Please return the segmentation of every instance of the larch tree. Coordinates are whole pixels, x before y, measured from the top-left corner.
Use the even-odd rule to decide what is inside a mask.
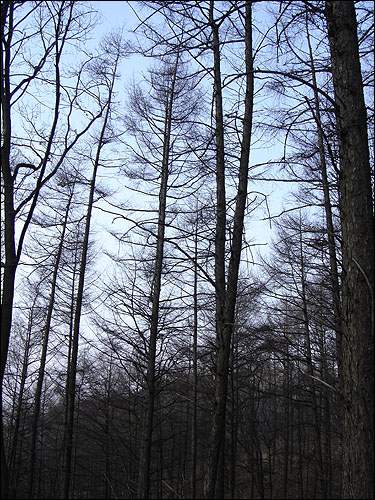
[[[53,2],[32,4],[23,2],[7,2],[1,4],[2,75],[1,82],[2,135],[1,154],[1,170],[3,186],[4,228],[4,265],[2,269],[1,338],[1,381],[3,381],[11,332],[16,273],[21,257],[24,243],[43,187],[55,174],[67,155],[102,113],[102,109],[95,109],[85,116],[85,109],[81,108],[81,129],[72,131],[71,115],[81,92],[81,69],[75,76],[75,83],[68,87],[63,69],[66,47],[70,42],[80,44],[91,27],[90,11],[83,11],[72,2]],[[1,429],[1,489],[3,498],[8,498],[8,475]],[[39,95],[41,86],[45,94],[44,111],[38,117],[34,108],[35,100],[39,101]],[[25,52],[29,54],[29,59],[24,57]]]
[[[159,327],[159,309],[161,292],[164,245],[168,182],[170,166],[171,133],[174,109],[176,81],[179,63],[179,52],[174,63],[170,66],[170,71],[166,65],[166,86],[164,90],[166,97],[164,104],[165,108],[165,118],[162,124],[163,132],[163,146],[160,173],[160,182],[158,216],[157,229],[156,250],[152,282],[152,287],[150,296],[152,304],[150,323],[150,333],[147,358],[146,377],[146,396],[139,468],[138,489],[138,499],[149,499],[150,485],[150,466],[152,443],[153,422],[155,399],[155,370],[157,343]]]
[[[118,66],[121,59],[125,54],[125,46],[120,34],[113,34],[104,39],[101,47],[102,53],[92,62],[91,71],[97,78],[98,86],[97,97],[104,112],[103,119],[98,134],[94,155],[91,159],[92,165],[92,172],[88,199],[82,248],[79,270],[79,278],[74,316],[71,356],[68,360],[67,383],[65,432],[64,439],[64,476],[62,492],[62,498],[69,498],[71,474],[72,451],[74,424],[74,417],[79,339],[84,290],[85,275],[89,244],[91,218],[95,200],[96,182],[103,148],[113,139],[110,125],[113,102],[115,95],[114,88],[116,79],[118,75]],[[100,91],[101,86],[106,92],[104,99]]]
[[[212,427],[204,489],[205,498],[221,498],[223,494],[223,470],[220,470],[219,463],[223,463],[225,436],[229,365],[232,337],[234,325],[239,269],[243,242],[244,220],[248,190],[248,176],[251,135],[253,115],[254,83],[252,37],[252,3],[247,1],[238,13],[244,24],[245,68],[245,90],[241,137],[241,146],[238,175],[238,180],[228,274],[226,279],[225,247],[226,243],[226,225],[225,162],[224,130],[219,26],[223,19],[216,20],[214,2],[210,1],[209,20],[212,33],[214,88],[216,155],[216,191],[217,197],[216,216],[215,257],[216,328],[216,363],[215,390],[212,419]]]
[[[155,62],[147,73],[135,74],[128,107],[115,111],[113,93],[119,45],[114,43],[97,57],[80,44],[92,20],[90,4],[70,1],[26,2],[19,1],[1,3],[2,83],[2,272],[3,284],[2,351],[4,440],[2,450],[2,497],[81,498],[339,498],[373,498],[373,210],[366,124],[372,134],[369,84],[373,78],[371,34],[372,2],[332,1],[267,2],[252,1],[128,2],[140,23],[132,34],[134,54]],[[248,189],[259,181],[278,190],[269,205],[278,204],[281,186],[297,186],[274,216],[269,215],[277,240],[255,268],[249,237],[260,238],[251,222],[257,204]],[[95,210],[112,218],[104,244],[108,267],[91,254],[92,234],[96,227]],[[99,183],[114,168],[119,175],[110,179],[114,197],[107,197]],[[280,138],[280,149],[275,152],[269,139]],[[7,464],[10,472],[11,492],[7,486]],[[99,273],[90,266],[98,261]]]
[[[146,239],[147,252],[151,250],[150,261],[146,262],[144,249],[136,272],[145,271],[144,277],[149,280],[149,295],[145,295],[143,286],[139,289],[141,296],[135,301],[134,289],[131,297],[127,298],[138,330],[136,342],[128,337],[128,341],[139,354],[144,380],[144,410],[139,467],[138,490],[138,498],[148,498],[151,493],[150,477],[151,473],[152,443],[155,422],[154,418],[156,398],[158,394],[162,369],[158,364],[163,342],[167,339],[168,303],[168,292],[163,295],[163,283],[170,280],[167,270],[170,250],[166,256],[166,240],[175,224],[175,220],[179,213],[176,205],[183,186],[184,190],[183,199],[190,190],[194,190],[195,169],[187,163],[191,149],[189,141],[194,141],[194,118],[200,110],[199,93],[195,90],[196,82],[190,78],[178,46],[174,53],[160,60],[155,68],[150,69],[147,79],[150,95],[146,95],[141,85],[131,87],[129,103],[130,114],[126,121],[129,132],[134,137],[134,143],[129,143],[130,159],[129,166],[125,174],[135,181],[136,190],[146,197],[155,197],[157,201],[156,209],[152,208],[147,212],[156,212],[155,218],[137,221],[127,217],[135,229],[133,242],[134,246],[140,245],[136,233]],[[144,351],[139,347],[139,336],[141,337]],[[149,298],[148,305],[142,305],[145,299]],[[138,328],[143,323],[144,332]],[[173,240],[173,235],[167,241]],[[146,318],[143,311],[147,311]],[[145,190],[146,185],[150,191]]]
[[[35,468],[36,446],[38,431],[38,426],[41,407],[42,393],[46,364],[49,341],[57,287],[57,283],[61,258],[65,241],[65,234],[67,230],[70,210],[73,197],[75,184],[74,180],[66,178],[62,182],[66,182],[69,191],[65,209],[64,217],[62,222],[61,233],[59,237],[59,242],[55,258],[53,265],[53,269],[50,292],[48,301],[47,312],[43,333],[42,348],[37,382],[35,392],[31,431],[31,439],[29,461],[30,470],[29,475],[28,498],[33,498],[33,492],[35,477],[34,478]]]
[[[343,453],[342,498],[374,498],[374,303],[374,222],[367,121],[359,54],[355,6],[353,1],[326,1],[325,9],[331,53],[332,71],[335,95],[335,108],[340,160],[340,201],[343,261],[343,278],[342,291],[343,333],[341,383],[343,402]]]

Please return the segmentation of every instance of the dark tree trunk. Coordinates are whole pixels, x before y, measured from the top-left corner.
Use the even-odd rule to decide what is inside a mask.
[[[253,79],[252,32],[251,2],[246,2],[245,28],[246,89],[238,186],[234,220],[232,246],[228,271],[227,290],[225,286],[225,223],[226,219],[225,188],[224,133],[221,87],[219,34],[217,25],[213,19],[214,1],[210,3],[210,19],[213,37],[216,119],[216,144],[217,150],[216,163],[217,171],[216,175],[217,189],[217,217],[215,251],[216,318],[216,373],[211,438],[204,488],[205,498],[223,497],[223,491],[216,491],[216,485],[221,455],[224,449],[226,412],[230,350],[233,331],[237,293],[238,274],[242,247],[244,218],[247,195],[248,171],[253,105]]]
[[[99,157],[97,157],[94,165],[90,188],[90,193],[86,217],[85,230],[83,241],[80,266],[78,287],[75,312],[72,335],[71,354],[68,358],[66,406],[66,417],[64,433],[63,483],[62,498],[67,499],[69,498],[73,445],[74,414],[76,394],[76,379],[78,359],[79,335],[81,314],[83,301],[84,283],[86,269],[89,239],[90,230],[91,216],[93,206],[96,178],[99,161]],[[97,150],[100,151],[102,142]],[[105,125],[102,133],[104,134]]]
[[[13,495],[16,496],[17,486],[19,476],[20,464],[22,463],[19,442],[20,438],[24,431],[20,428],[22,411],[24,404],[24,393],[28,372],[29,361],[32,335],[31,336],[33,322],[34,310],[36,302],[36,295],[30,310],[27,331],[27,335],[25,341],[24,352],[22,364],[22,370],[18,396],[16,406],[14,424],[14,428],[10,451],[8,455],[9,478],[10,490]]]
[[[341,319],[342,320],[340,291],[339,276],[338,270],[334,229],[331,199],[330,188],[328,178],[326,158],[324,143],[324,135],[321,117],[320,105],[318,87],[309,30],[308,16],[306,14],[306,31],[309,50],[311,71],[313,87],[315,109],[313,113],[317,126],[318,142],[323,193],[324,197],[324,206],[326,221],[330,268],[330,274],[332,289],[332,295],[334,319],[336,338],[336,353],[339,374],[341,369],[342,331]]]
[[[91,219],[93,207],[97,174],[99,166],[102,149],[106,143],[105,134],[107,131],[107,125],[110,119],[111,103],[119,58],[119,54],[117,53],[113,66],[112,74],[110,76],[108,91],[108,100],[106,103],[106,110],[101,130],[95,157],[90,185],[90,190],[86,216],[85,230],[82,247],[78,286],[72,338],[71,356],[68,356],[68,361],[66,409],[66,417],[64,433],[64,454],[63,463],[64,470],[62,494],[64,499],[69,498],[73,444],[74,411],[75,407],[76,389],[76,381],[78,358],[80,323],[83,300],[85,275],[87,263]]]
[[[312,342],[310,330],[310,320],[308,312],[308,306],[306,292],[305,265],[304,258],[302,234],[302,224],[299,229],[300,261],[302,310],[303,316],[303,322],[305,337],[304,344],[305,342],[307,372],[310,377],[310,393],[311,407],[313,418],[312,424],[314,433],[315,442],[314,447],[315,451],[316,471],[316,477],[318,478],[320,485],[320,493],[322,498],[326,498],[326,490],[325,473],[323,464],[323,460],[321,438],[320,413],[317,399],[314,375],[314,369],[312,351]]]
[[[2,133],[1,158],[1,165],[4,187],[4,212],[5,220],[4,231],[5,253],[5,265],[2,288],[1,315],[1,385],[3,380],[8,351],[12,319],[15,275],[17,266],[17,260],[15,242],[15,217],[13,195],[13,180],[10,165],[11,123],[10,96],[10,80],[11,46],[13,30],[13,13],[14,5],[10,2],[5,2],[1,9],[1,37],[5,56],[1,83]],[[1,498],[9,499],[9,485],[8,468],[6,462],[3,431],[3,420],[1,416]],[[8,15],[9,29],[8,38],[5,37],[5,25]]]
[[[174,95],[174,89],[176,78],[179,59],[179,52],[177,54],[171,86],[168,93],[169,97],[165,104],[165,113],[163,145],[163,155],[161,169],[161,177],[159,193],[158,219],[155,264],[153,280],[152,301],[152,307],[150,325],[150,338],[147,356],[146,386],[145,388],[146,396],[139,469],[138,488],[137,499],[148,499],[150,492],[150,472],[153,426],[155,398],[155,369],[158,332],[159,309],[161,289],[161,282],[164,254],[165,225],[170,151],[170,143]]]
[[[359,55],[356,18],[354,1],[327,1],[325,10],[331,54],[333,79],[335,92],[337,126],[340,160],[340,201],[343,249],[343,335],[342,358],[343,424],[343,459],[342,498],[374,498],[374,335],[374,229],[366,113],[364,101]]]
[[[196,500],[197,463],[197,416],[198,394],[198,230],[199,216],[197,212],[197,218],[195,226],[194,238],[194,274],[193,297],[193,361],[192,359],[193,367],[192,408],[191,429],[191,455],[192,459],[191,472],[191,499]]]
[[[30,455],[29,460],[30,466],[28,492],[28,498],[33,498],[35,464],[36,446],[41,400],[47,355],[48,344],[55,299],[57,280],[60,261],[63,249],[64,241],[71,201],[73,196],[74,187],[72,187],[66,208],[62,231],[55,261],[52,279],[50,296],[48,305],[46,322],[44,330],[44,335],[43,339],[42,350],[34,399],[34,405],[31,426],[31,434]]]
[[[206,498],[214,498],[219,461],[222,448],[221,444],[225,433],[225,410],[227,395],[227,384],[229,361],[229,354],[228,333],[224,338],[225,322],[225,254],[226,208],[224,130],[220,54],[219,28],[213,19],[214,9],[214,1],[210,1],[210,22],[213,39],[214,75],[215,128],[216,148],[216,222],[215,245],[215,287],[216,315],[216,363],[215,394],[214,398],[210,448],[207,461],[207,467],[204,485],[204,493]]]

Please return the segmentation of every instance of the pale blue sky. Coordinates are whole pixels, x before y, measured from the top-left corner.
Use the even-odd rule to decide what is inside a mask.
[[[110,28],[120,27],[124,26],[126,29],[130,29],[135,26],[137,21],[135,16],[132,10],[128,4],[125,0],[107,1],[98,0],[91,2],[95,9],[101,12],[103,16],[101,20],[103,25],[103,28],[108,26]],[[133,6],[136,7],[136,2],[133,2]]]
[[[90,2],[93,7],[100,13],[100,25],[96,28],[94,33],[95,37],[94,43],[96,44],[102,36],[114,29],[124,29],[125,38],[131,39],[132,35],[128,32],[133,30],[139,23],[139,21],[131,8],[140,11],[140,17],[144,16],[146,9],[141,12],[141,8],[137,2],[132,2],[132,8],[128,4],[125,0],[107,1],[98,0]],[[121,101],[124,101],[127,83],[139,72],[146,70],[146,64],[152,61],[139,56],[131,56],[123,61],[121,65],[121,80],[115,87]],[[268,200],[273,215],[281,210],[282,196],[289,186],[281,185],[258,183],[250,184],[249,189],[256,191],[262,191],[267,193],[274,192]],[[268,222],[259,220],[266,216],[265,210],[261,210],[256,214],[251,217],[249,238],[254,237],[256,242],[261,244],[269,241],[271,233]],[[258,145],[253,146],[250,162],[252,165],[263,162],[269,161],[279,156],[280,152],[275,150],[275,145],[269,143],[266,148],[264,144],[260,149]],[[252,199],[254,195],[249,194]]]

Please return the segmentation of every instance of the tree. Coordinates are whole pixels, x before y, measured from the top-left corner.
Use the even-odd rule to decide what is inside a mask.
[[[48,344],[51,327],[52,317],[55,301],[58,273],[65,240],[65,233],[67,229],[69,213],[74,193],[74,180],[63,179],[62,181],[67,183],[69,191],[61,232],[60,239],[53,267],[53,273],[45,325],[43,330],[43,339],[41,356],[37,384],[35,391],[35,395],[32,422],[30,452],[30,472],[28,492],[28,498],[33,498],[34,476],[35,464],[36,444],[42,393],[48,348]]]
[[[145,330],[147,337],[137,329],[144,345],[144,352],[139,346],[139,337],[133,345],[142,360],[143,370],[145,403],[139,467],[138,498],[148,498],[150,494],[150,474],[155,405],[160,379],[155,373],[161,370],[158,366],[157,351],[162,349],[169,328],[166,324],[170,307],[168,303],[169,290],[163,294],[163,283],[171,282],[168,276],[169,251],[166,256],[166,239],[173,229],[180,211],[176,205],[183,185],[184,189],[183,199],[188,196],[191,184],[193,190],[196,175],[194,169],[188,166],[187,160],[191,152],[189,141],[194,141],[194,118],[199,111],[199,94],[194,89],[196,82],[189,77],[186,66],[177,47],[175,53],[161,59],[157,67],[150,70],[147,79],[150,94],[148,97],[140,85],[134,85],[130,92],[129,106],[131,113],[126,121],[130,133],[134,138],[134,144],[128,144],[133,164],[125,173],[139,186],[138,190],[146,197],[153,196],[157,197],[156,219],[135,221],[127,217],[139,232],[142,238],[146,238],[146,246],[151,251],[150,262],[145,261],[144,249],[138,267],[146,271],[145,276],[149,282],[149,304],[144,304],[144,289],[140,287],[140,297],[134,302],[134,295],[128,297],[129,307],[138,328],[137,315],[143,323],[146,318]],[[133,245],[138,245],[137,236],[134,236]],[[150,193],[145,192],[145,186],[150,186]],[[187,183],[183,184],[182,180],[186,175]]]
[[[21,421],[22,413],[28,413],[27,408],[28,404],[27,397],[27,377],[29,373],[31,361],[31,356],[35,334],[35,330],[41,326],[37,318],[41,316],[38,305],[38,300],[40,296],[40,284],[31,286],[31,296],[27,297],[28,293],[25,291],[27,306],[31,301],[31,307],[28,313],[27,325],[20,324],[21,328],[26,326],[26,339],[23,339],[23,335],[19,335],[24,342],[24,352],[22,362],[22,372],[19,384],[17,403],[14,403],[15,408],[14,421],[14,427],[12,430],[12,436],[8,436],[8,441],[11,446],[8,455],[8,462],[10,481],[10,490],[12,494],[16,496],[19,491],[20,482],[22,482],[20,472],[23,463],[20,442],[20,437],[23,433],[25,424],[21,425]],[[18,323],[21,318],[17,317],[15,326],[18,331]]]
[[[325,8],[331,54],[332,71],[335,94],[335,108],[340,160],[340,200],[343,258],[343,283],[342,288],[343,300],[342,392],[343,400],[343,463],[342,492],[343,498],[374,498],[374,492],[374,318],[374,222],[366,112],[359,56],[356,15],[353,1],[327,2]]]
[[[222,92],[222,84],[220,66],[220,53],[219,24],[214,18],[214,2],[210,1],[209,18],[212,34],[212,46],[214,59],[215,119],[216,143],[216,177],[217,209],[215,247],[215,282],[216,304],[216,367],[215,390],[210,447],[205,482],[205,498],[219,498],[223,496],[223,484],[219,486],[219,491],[215,492],[216,483],[223,475],[223,471],[219,469],[219,460],[223,459],[224,447],[230,349],[234,323],[239,268],[243,241],[244,219],[247,195],[248,174],[253,108],[254,83],[253,79],[252,26],[251,3],[246,1],[245,12],[240,11],[239,15],[243,19],[245,30],[245,71],[246,85],[241,144],[240,164],[238,174],[238,182],[227,283],[225,278],[226,211],[225,182],[225,155]]]
[[[17,268],[20,261],[24,242],[43,186],[54,176],[66,156],[102,113],[101,106],[86,115],[85,103],[82,102],[78,111],[77,103],[82,92],[81,69],[75,74],[75,83],[64,81],[63,63],[66,45],[70,42],[82,40],[90,27],[90,22],[84,23],[88,13],[75,14],[75,2],[57,2],[32,4],[6,1],[1,4],[2,78],[1,83],[2,131],[1,152],[4,206],[4,247],[5,261],[2,270],[1,363],[1,381],[3,381],[11,331],[15,281]],[[35,119],[32,102],[40,93],[39,84],[44,88],[47,112],[39,116],[39,122]],[[8,498],[8,483],[3,438],[1,437],[2,490],[4,498]],[[26,138],[15,135],[12,128],[13,120],[20,119],[26,133],[30,133],[30,143]],[[80,131],[73,131],[71,125],[71,115],[74,108],[82,119]],[[29,60],[25,60],[22,55],[37,46]],[[21,114],[16,114],[16,103],[22,107]],[[16,226],[21,228],[16,239]],[[49,124],[43,117],[48,116]]]
[[[149,498],[150,478],[150,464],[152,440],[154,406],[155,402],[155,371],[156,351],[159,323],[159,309],[163,260],[165,226],[168,180],[170,165],[171,131],[175,97],[175,88],[177,73],[179,62],[179,54],[177,53],[176,62],[171,66],[170,75],[168,73],[165,91],[167,98],[165,101],[165,119],[163,125],[164,132],[163,141],[163,150],[161,166],[157,234],[156,252],[154,266],[151,295],[152,305],[150,324],[150,335],[147,359],[146,378],[146,396],[144,422],[144,428],[141,445],[140,463],[138,485],[138,499]]]
[[[64,469],[63,498],[69,498],[72,452],[74,413],[78,356],[79,336],[84,289],[84,283],[89,243],[91,218],[94,202],[96,181],[102,150],[111,140],[110,122],[112,109],[112,102],[114,98],[114,87],[120,59],[124,56],[123,42],[120,36],[115,34],[104,40],[102,48],[103,54],[94,61],[91,69],[98,79],[98,85],[103,85],[107,92],[107,96],[102,104],[105,112],[97,141],[95,156],[92,160],[93,167],[85,222],[85,226],[80,263],[79,278],[74,319],[71,356],[68,361],[66,414],[64,448]],[[98,100],[103,99],[98,91]]]
[[[362,360],[371,361],[368,324],[372,319],[372,240],[363,226],[372,224],[365,127],[373,134],[372,94],[372,3],[341,2],[346,24],[334,2],[160,1],[129,3],[140,23],[129,38],[134,56],[150,62],[150,70],[136,71],[126,107],[117,102],[113,93],[119,45],[112,36],[95,54],[84,37],[93,19],[89,4],[77,2],[16,2],[2,2],[3,65],[2,96],[3,125],[2,208],[2,279],[15,298],[3,297],[12,334],[1,339],[9,344],[2,394],[5,450],[13,497],[145,498],[334,498],[344,496],[372,495],[369,448],[372,411],[370,396],[373,372]],[[267,190],[267,215],[277,239],[261,257],[251,249],[265,234],[257,230],[261,191]],[[359,97],[359,65],[347,56],[352,48],[359,55],[367,117]],[[107,230],[100,251],[94,237],[101,230]],[[360,43],[346,45],[347,31]],[[272,216],[273,203],[283,207]],[[13,261],[16,265],[13,277],[8,273]],[[6,473],[2,485],[7,497]]]

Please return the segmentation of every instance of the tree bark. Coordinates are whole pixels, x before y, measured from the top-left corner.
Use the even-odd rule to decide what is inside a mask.
[[[342,352],[343,442],[342,498],[374,498],[374,329],[374,228],[366,112],[361,74],[355,9],[353,1],[327,1],[325,11],[328,28],[336,106],[336,114],[340,161],[340,200],[343,254],[343,341]]]
[[[246,2],[245,25],[245,47],[246,81],[245,108],[244,113],[238,185],[234,221],[232,245],[228,271],[227,290],[225,286],[225,223],[226,219],[225,182],[224,130],[221,87],[219,34],[218,27],[213,19],[214,1],[210,2],[210,20],[213,37],[216,119],[216,145],[217,151],[216,162],[217,172],[216,176],[217,188],[217,217],[215,251],[216,318],[216,372],[211,437],[204,487],[205,498],[223,497],[223,491],[215,493],[220,457],[224,447],[229,364],[231,340],[233,332],[239,267],[242,247],[245,208],[247,196],[248,168],[250,149],[253,107],[253,71],[251,2]]]
[[[11,130],[10,80],[11,48],[13,30],[13,16],[14,6],[12,2],[5,2],[1,11],[1,38],[4,49],[3,74],[1,80],[2,131],[3,141],[1,147],[1,165],[4,187],[4,212],[5,220],[4,231],[5,253],[5,266],[3,280],[1,311],[1,383],[2,385],[7,358],[12,320],[15,275],[17,266],[17,259],[15,241],[15,216],[13,196],[13,180],[10,165]],[[9,499],[9,482],[8,469],[6,461],[3,434],[3,417],[1,417],[1,498]],[[5,24],[8,17],[9,27],[8,37],[5,37]]]

